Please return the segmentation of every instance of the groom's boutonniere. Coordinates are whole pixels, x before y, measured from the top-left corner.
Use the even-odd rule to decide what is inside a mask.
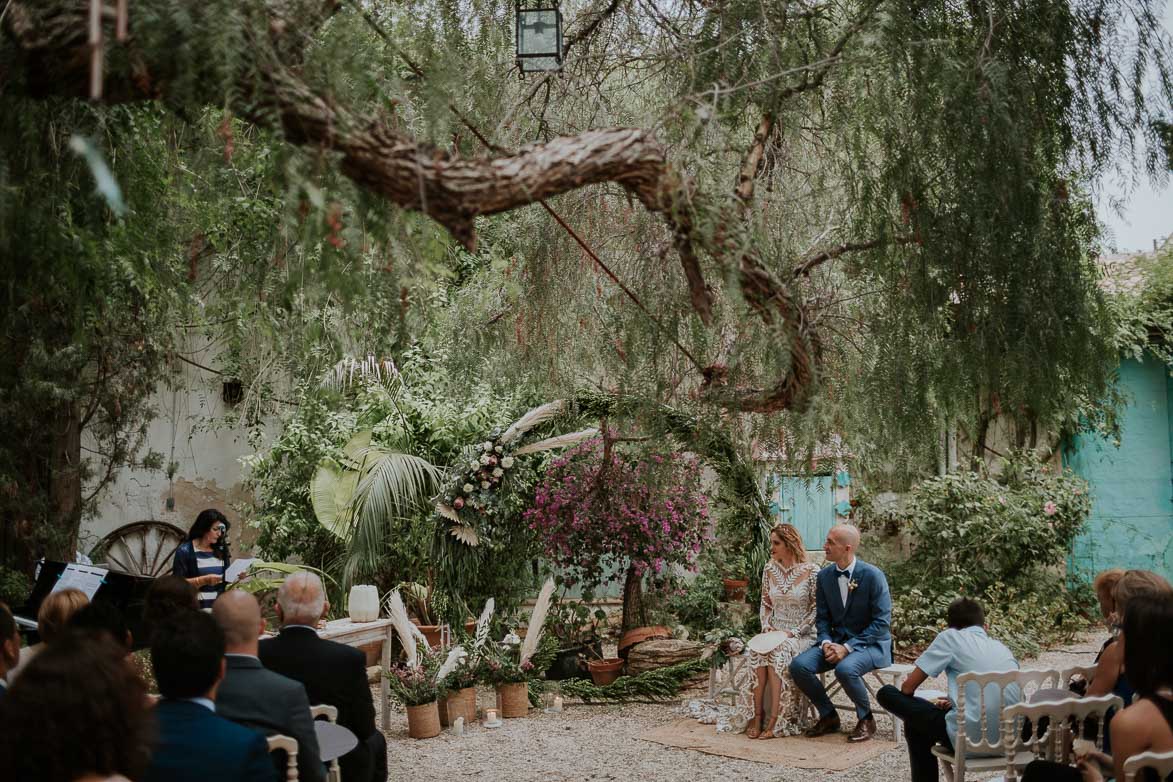
[[[848,584],[848,590],[849,594],[855,590],[859,585],[858,581],[851,579]]]

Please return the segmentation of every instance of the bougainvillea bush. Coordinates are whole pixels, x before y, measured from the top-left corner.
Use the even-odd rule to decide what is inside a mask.
[[[638,578],[647,573],[662,573],[671,565],[691,566],[707,535],[709,514],[708,501],[701,488],[701,465],[693,455],[645,448],[637,451],[597,437],[585,441],[552,461],[536,489],[533,506],[525,513],[525,521],[538,536],[547,558],[562,569],[565,581],[590,588],[625,572]]]

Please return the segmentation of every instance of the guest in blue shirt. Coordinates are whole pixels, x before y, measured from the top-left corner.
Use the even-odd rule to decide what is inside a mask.
[[[277,782],[277,772],[269,757],[266,738],[260,734],[215,714],[214,698],[225,671],[225,637],[209,613],[185,611],[181,616],[157,628],[152,636],[151,660],[162,699],[154,707],[157,729],[149,766],[141,782]]]
[[[880,704],[896,718],[903,720],[909,751],[912,782],[936,782],[939,778],[938,762],[931,752],[933,745],[939,743],[951,749],[955,746],[958,730],[956,705],[958,698],[957,676],[964,673],[1018,670],[1018,664],[1006,645],[987,636],[984,626],[984,612],[980,604],[970,598],[959,598],[950,605],[947,612],[948,628],[939,634],[920,657],[900,689],[887,684],[876,694]],[[1018,702],[1022,696],[1016,684],[1002,690],[996,685],[988,685],[985,694],[988,715],[993,715],[983,727],[978,714],[967,711],[967,741],[975,743],[982,741],[984,731],[990,742],[997,742],[999,734],[998,717],[1003,707]],[[927,678],[937,676],[943,671],[947,673],[949,697],[931,701],[914,696],[915,691]],[[968,702],[976,704],[981,693],[977,684],[972,682],[967,685],[965,696]]]
[[[202,610],[210,610],[216,599],[225,589],[224,577],[231,560],[227,537],[230,525],[223,513],[215,509],[205,509],[198,516],[189,530],[186,540],[175,550],[172,574],[184,578],[199,590],[199,603]]]

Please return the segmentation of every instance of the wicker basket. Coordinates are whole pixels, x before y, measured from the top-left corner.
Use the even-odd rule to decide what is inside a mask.
[[[528,688],[526,683],[520,683],[499,684],[496,689],[498,707],[502,718],[527,717],[529,707]]]
[[[441,731],[438,706],[434,701],[427,704],[407,707],[408,729],[410,737],[418,739],[436,737]]]
[[[440,703],[441,717],[443,721],[446,713],[449,724],[459,717],[464,717],[466,727],[476,722],[476,687],[468,687],[452,693]]]

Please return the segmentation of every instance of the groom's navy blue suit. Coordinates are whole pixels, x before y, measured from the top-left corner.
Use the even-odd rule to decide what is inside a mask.
[[[890,628],[891,600],[886,577],[880,569],[857,558],[852,568],[846,605],[842,599],[837,565],[831,564],[821,570],[817,577],[817,601],[816,624],[818,635],[814,647],[794,658],[789,668],[794,682],[816,707],[821,718],[835,714],[835,709],[816,674],[834,668],[836,677],[856,707],[857,716],[861,719],[871,714],[869,695],[861,677],[869,671],[890,665],[892,661]],[[844,645],[850,650],[848,655],[836,665],[826,662],[823,652],[824,641]]]

